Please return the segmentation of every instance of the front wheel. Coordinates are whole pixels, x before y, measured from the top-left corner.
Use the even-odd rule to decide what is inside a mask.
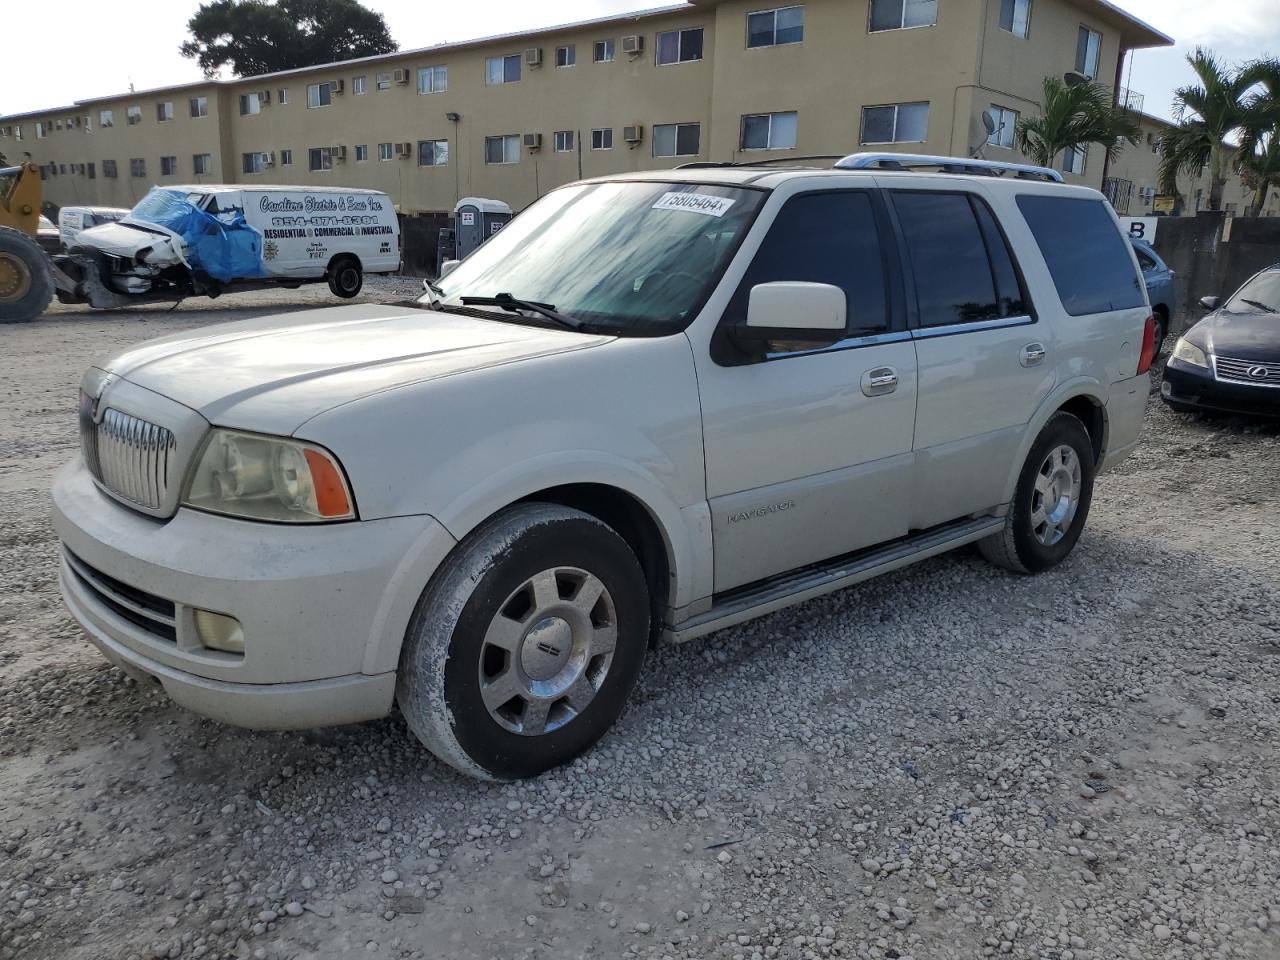
[[[336,296],[346,299],[352,298],[358,295],[362,289],[363,277],[360,262],[353,256],[344,256],[334,260],[328,271],[328,282],[331,292]]]
[[[47,309],[54,295],[55,287],[49,259],[41,247],[28,236],[12,228],[0,227],[0,323],[29,321],[36,318]]]
[[[1096,470],[1092,442],[1081,420],[1070,414],[1058,411],[1046,424],[1031,447],[1020,474],[1003,531],[979,541],[979,549],[986,559],[996,565],[1021,573],[1038,573],[1055,566],[1067,557],[1080,537],[1089,512]]]
[[[649,596],[642,568],[627,543],[609,527],[585,513],[552,504],[525,504],[496,515],[465,539],[424,593],[407,633],[397,680],[397,700],[411,730],[433,753],[462,772],[482,778],[513,779],[533,776],[573,759],[601,738],[617,719],[640,673],[649,631]]]

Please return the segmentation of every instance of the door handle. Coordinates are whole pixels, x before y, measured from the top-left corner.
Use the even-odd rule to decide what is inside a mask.
[[[1046,350],[1043,344],[1038,342],[1034,342],[1024,346],[1020,351],[1019,358],[1021,365],[1025,367],[1030,367],[1040,364],[1044,359],[1046,355]]]
[[[897,371],[890,367],[882,367],[870,370],[864,373],[861,378],[861,389],[865,396],[872,397],[891,393],[896,390],[898,383]]]

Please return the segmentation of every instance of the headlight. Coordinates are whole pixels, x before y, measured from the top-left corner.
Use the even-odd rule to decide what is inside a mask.
[[[1187,364],[1207,368],[1208,362],[1206,355],[1202,349],[1187,341],[1184,337],[1180,337],[1177,342],[1171,355],[1175,359]]]
[[[340,465],[332,455],[313,444],[217,428],[211,433],[189,481],[183,503],[193,508],[250,519],[296,523],[336,521],[356,518],[353,502]]]

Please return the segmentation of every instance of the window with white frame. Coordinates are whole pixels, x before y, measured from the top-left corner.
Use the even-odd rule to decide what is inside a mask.
[[[518,82],[521,78],[521,58],[519,54],[486,58],[486,85],[496,85]]]
[[[156,105],[156,114],[158,122],[166,122],[174,120],[173,102],[168,101],[166,102],[158,102]]]
[[[261,111],[261,102],[259,93],[255,92],[254,93],[242,94],[239,97],[239,112],[241,116],[252,115],[258,115]]]
[[[446,66],[438,65],[419,69],[417,73],[418,94],[427,94],[447,92],[448,86],[448,72]]]
[[[198,96],[189,98],[189,112],[191,118],[203,118],[208,116],[208,101],[206,96]]]
[[[928,101],[863,107],[860,143],[871,144],[909,142],[925,142],[927,138],[928,115],[929,107]]]
[[[328,171],[333,169],[334,147],[320,147],[318,148],[309,148],[309,170],[313,172]]]
[[[376,89],[380,91],[390,90],[392,83],[392,75],[390,72],[376,73],[375,81]]]
[[[365,75],[360,75],[352,78],[352,92],[354,96],[358,96],[365,95],[367,91],[366,83],[367,79]]]
[[[261,152],[242,153],[242,173],[247,175],[260,174],[264,171],[266,155]]]
[[[1031,0],[1001,0],[1000,27],[1016,36],[1024,38],[1028,36]]]
[[[1090,79],[1096,78],[1098,74],[1102,34],[1085,26],[1081,25],[1078,31],[1075,70]]]
[[[569,130],[557,131],[553,134],[555,152],[571,152],[574,148],[574,131]]]
[[[667,65],[685,62],[703,60],[703,27],[662,32],[657,33],[656,64]]]
[[[555,53],[555,61],[557,67],[570,67],[575,65],[576,61],[576,46],[572,44],[557,46]]]
[[[800,43],[803,39],[804,17],[804,5],[795,5],[786,7],[747,13],[747,48],[753,48]]]
[[[485,143],[485,164],[513,164],[518,163],[520,158],[521,140],[519,135],[486,136]]]
[[[161,176],[174,176],[178,173],[177,166],[177,156],[162,156],[160,159],[160,170]]]
[[[293,155],[291,149],[285,149],[280,151],[279,160],[280,165],[285,166],[289,166],[293,164]]]
[[[1063,168],[1064,172],[1080,175],[1084,175],[1087,158],[1087,145],[1078,145],[1066,149],[1063,154]]]
[[[100,110],[99,117],[99,126],[105,128],[113,126],[113,111],[108,109]]]
[[[307,85],[307,103],[309,110],[330,105],[332,96],[332,85],[328,82]]]
[[[592,143],[591,150],[611,150],[613,146],[613,132],[612,128],[596,128],[591,131]]]
[[[743,115],[740,146],[742,150],[771,150],[792,149],[796,146],[797,132],[797,111]]]
[[[682,124],[655,124],[652,131],[653,157],[697,156],[700,151],[700,123],[684,123]]]
[[[871,0],[869,18],[869,31],[875,32],[937,25],[937,0]]]
[[[593,45],[593,61],[596,63],[609,62],[615,59],[615,39],[607,39],[609,40],[595,41]]]
[[[290,101],[289,92],[289,88],[279,88],[277,92],[277,101],[279,105],[287,105]]]
[[[193,173],[198,176],[203,175],[210,175],[212,166],[211,161],[211,154],[207,153],[193,154]]]
[[[144,158],[130,158],[130,175],[134,178],[144,178],[146,175],[146,163]]]
[[[42,139],[46,138],[49,132],[49,126],[47,121],[35,121],[35,135],[37,139]]]
[[[359,144],[354,146],[354,158],[356,162],[364,162],[368,160],[369,153],[367,144]]]
[[[1018,111],[992,104],[990,113],[995,123],[995,128],[988,137],[986,144],[1010,149],[1014,147],[1016,126],[1019,116]]]
[[[447,166],[449,157],[448,140],[442,139],[438,140],[424,140],[418,142],[418,165],[423,166]]]
[[[142,110],[140,106],[129,106],[126,112],[128,125],[136,125],[141,123],[142,117]]]

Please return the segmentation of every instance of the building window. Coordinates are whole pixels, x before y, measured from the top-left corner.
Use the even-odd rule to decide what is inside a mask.
[[[193,173],[196,175],[209,175],[211,172],[211,154],[207,153],[202,153],[193,155]],[[105,174],[105,161],[104,163],[104,176]]]
[[[99,126],[105,128],[113,126],[113,110],[101,110],[99,114]]]
[[[203,96],[193,97],[189,99],[189,110],[191,118],[203,118],[208,116],[208,104],[207,97]]]
[[[136,178],[142,178],[146,176],[146,166],[145,159],[141,158],[132,158],[130,161],[130,176]]]
[[[554,134],[554,152],[571,152],[574,148],[574,131],[569,130],[567,131],[556,131]]]
[[[44,139],[49,132],[47,122],[43,121],[35,121],[35,134],[37,139]]]
[[[1098,71],[1102,34],[1083,26],[1079,26],[1075,66],[1076,71],[1091,79],[1096,78]]]
[[[390,142],[383,142],[378,144],[378,153],[379,161],[390,161],[393,157],[393,144]]]
[[[697,156],[700,151],[700,124],[695,123],[654,125],[653,130],[653,157]]]
[[[797,112],[792,111],[767,114],[747,115],[742,117],[741,150],[771,150],[792,149],[796,146],[797,128]]]
[[[309,110],[330,105],[332,93],[332,85],[327,82],[322,83],[310,84],[307,87],[307,101]]]
[[[448,157],[449,153],[447,140],[426,140],[418,142],[418,165],[423,166],[444,166],[448,164]]]
[[[356,162],[364,162],[368,160],[368,148],[366,144],[357,144],[354,149],[354,158]]]
[[[1016,126],[1019,116],[1019,112],[993,104],[989,110],[997,128],[988,137],[987,144],[1005,148],[1013,148],[1015,139]]]
[[[875,32],[937,25],[937,0],[871,0],[870,9],[869,31]]]
[[[1079,175],[1084,175],[1087,156],[1087,145],[1078,145],[1066,149],[1063,154],[1063,171]]]
[[[242,173],[247,174],[262,174],[264,167],[265,155],[260,152],[242,153]]]
[[[798,43],[803,40],[804,7],[800,5],[747,14],[747,48],[753,48]]]
[[[279,88],[277,92],[277,97],[279,105],[287,105],[290,101],[288,88]]]
[[[595,63],[609,62],[615,60],[615,40],[613,39],[593,42],[593,59]]]
[[[597,128],[592,130],[592,150],[611,150],[613,146],[613,132],[612,128]]]
[[[441,93],[447,91],[448,83],[447,66],[433,66],[419,69],[417,75],[419,94]]]
[[[928,102],[909,103],[864,107],[862,117],[861,143],[866,144],[909,142],[923,142],[927,141]]]
[[[503,57],[491,57],[486,60],[486,85],[495,85],[518,82],[521,76],[521,55],[510,55]]]
[[[657,34],[657,48],[656,61],[658,65],[664,65],[701,60],[703,56],[703,27],[661,32]]]
[[[239,97],[239,112],[242,116],[259,114],[261,110],[261,103],[259,93],[242,94]]]
[[[380,91],[390,90],[392,83],[392,74],[388,72],[376,74],[375,81],[376,89]]]
[[[361,75],[353,77],[352,82],[352,89],[353,95],[358,96],[363,95],[367,92],[366,87],[366,76]]]
[[[1016,36],[1025,38],[1028,34],[1031,0],[1001,0],[1000,27]]]
[[[279,155],[280,159],[279,161],[282,166],[290,166],[293,162],[292,149],[283,149]]]
[[[157,122],[166,122],[174,120],[173,102],[158,102],[156,105]]]
[[[560,46],[556,47],[556,67],[570,67],[575,65],[576,61],[576,46],[572,44],[568,45]]]
[[[142,111],[140,106],[129,106],[126,112],[128,125],[133,125],[140,124],[142,119]]]
[[[115,160],[102,160],[102,172],[104,178],[118,178],[117,164]]]
[[[177,156],[162,156],[160,159],[160,170],[161,176],[175,176],[177,173]]]
[[[514,164],[519,162],[520,154],[520,135],[486,136],[485,143],[485,164]]]
[[[96,179],[96,166],[94,162],[88,162],[86,173],[88,179]]]
[[[309,170],[313,172],[326,171],[332,170],[333,164],[333,156],[334,148],[330,147],[323,147],[319,148],[309,148]]]

